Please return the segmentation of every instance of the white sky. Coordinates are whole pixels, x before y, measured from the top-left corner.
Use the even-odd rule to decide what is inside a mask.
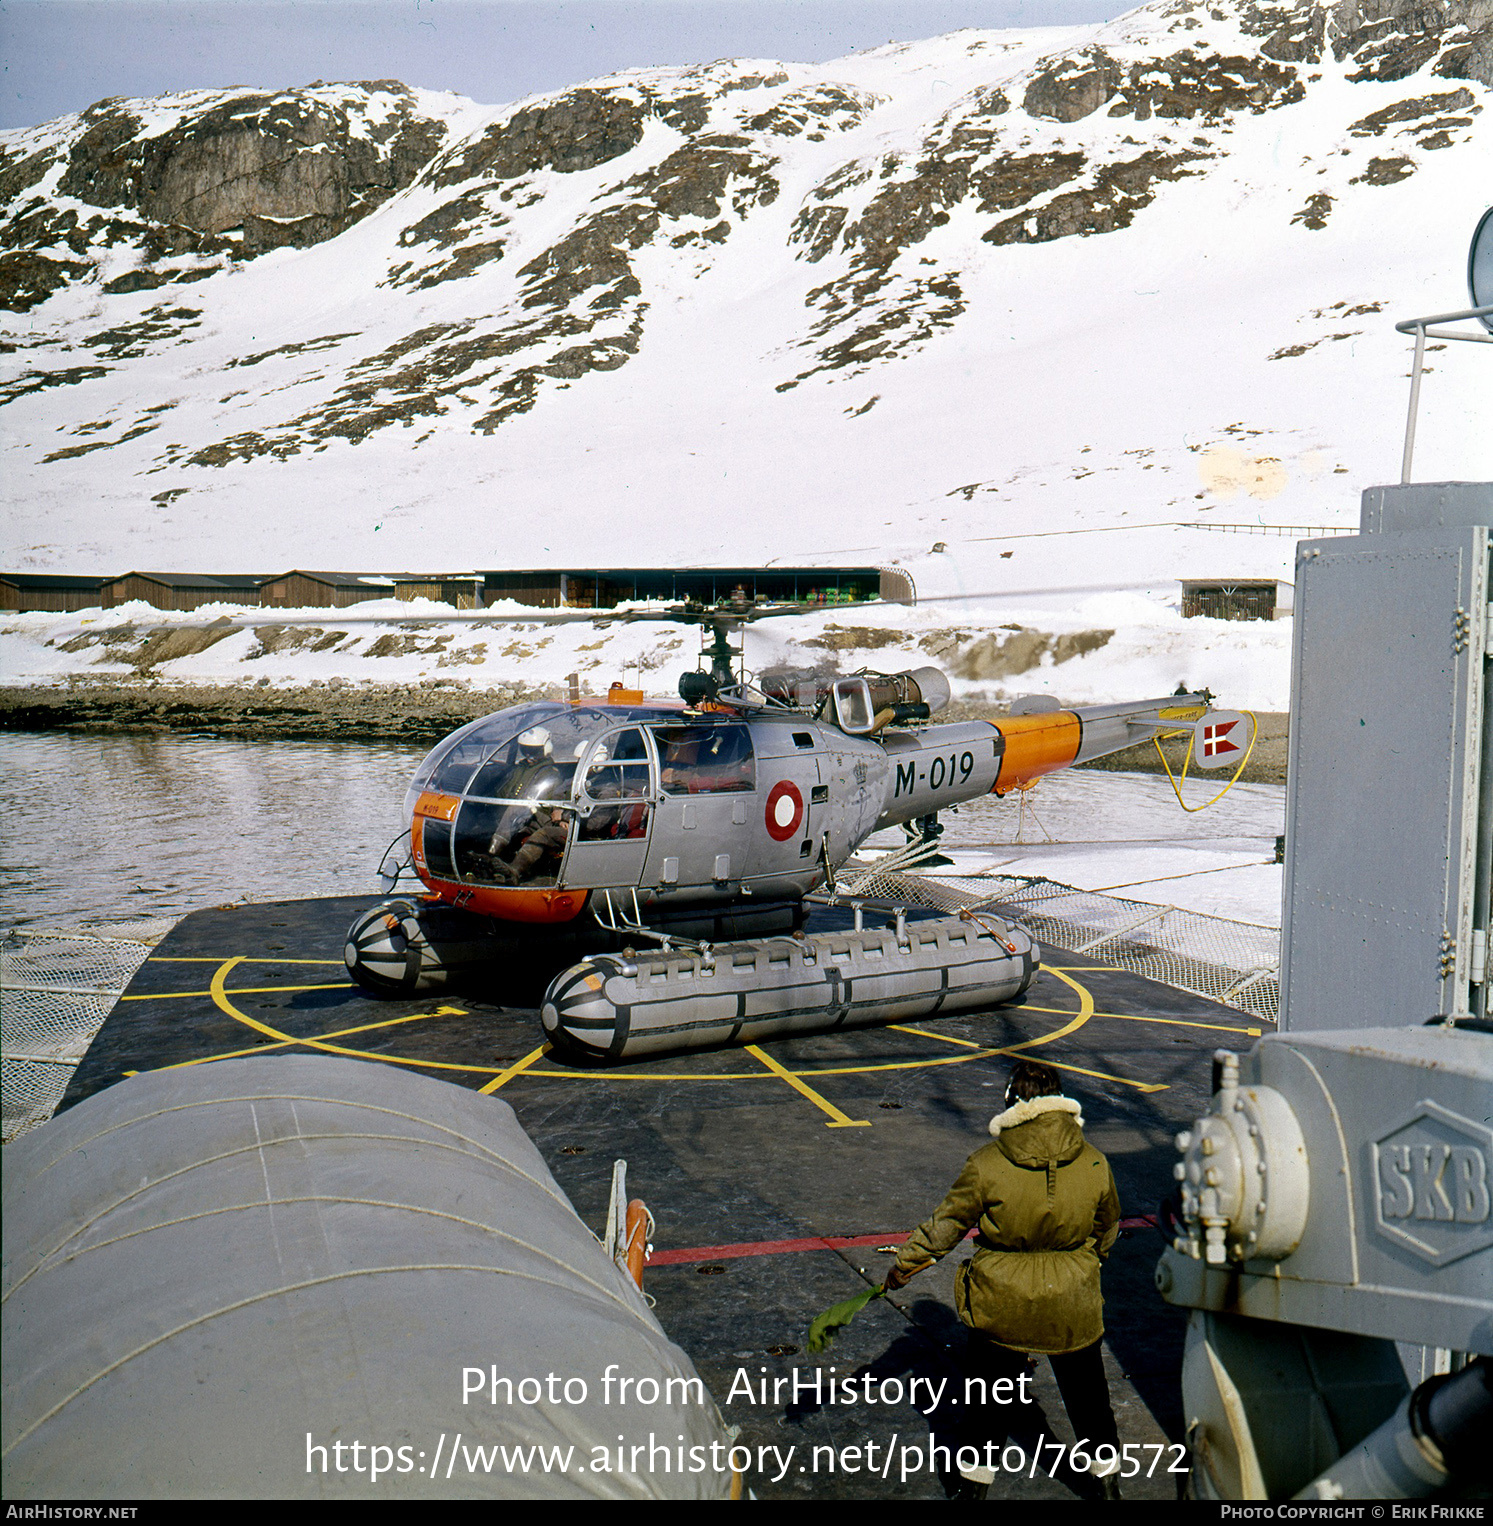
[[[1027,27],[1105,21],[1132,7],[1120,0],[358,0],[0,0],[0,128],[27,126],[78,110],[108,96],[148,96],[179,89],[242,86],[277,89],[317,81],[396,78],[414,86],[459,92],[485,104],[498,104],[628,67],[678,65],[736,56],[817,62],[885,43],[934,36],[964,27]]]

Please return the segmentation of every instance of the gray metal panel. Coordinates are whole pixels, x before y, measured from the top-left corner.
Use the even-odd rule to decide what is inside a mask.
[[[1282,1031],[1417,1023],[1465,1008],[1470,947],[1483,663],[1487,629],[1488,530],[1469,528],[1304,542],[1299,547],[1282,941],[1292,952],[1282,973]],[[1443,979],[1443,953],[1453,958]]]
[[[1463,1351],[1493,1354],[1493,1130],[1487,1121],[1493,1088],[1493,1037],[1464,1029],[1438,1025],[1266,1036],[1240,1069],[1280,1092],[1293,1111],[1306,1139],[1310,1210],[1299,1248],[1279,1262],[1251,1261],[1243,1267],[1210,1267],[1172,1249],[1164,1256],[1166,1296],[1174,1303]]]
[[[594,1471],[595,1448],[683,1435],[687,1446],[726,1440],[713,1402],[692,1402],[694,1369],[578,1217],[506,1103],[388,1066],[316,1055],[239,1059],[142,1075],[105,1089],[6,1148],[4,1194],[3,1488],[6,1498],[570,1498],[726,1497],[729,1476]],[[537,1402],[490,1402],[490,1388],[463,1401],[463,1368],[478,1368],[473,1386],[495,1366],[500,1378],[583,1378],[561,1402],[547,1389]],[[677,1381],[656,1405],[606,1399],[606,1364],[622,1375]],[[574,1448],[568,1469],[495,1459],[496,1444]],[[380,1479],[370,1478],[370,1444],[390,1449]],[[331,1451],[361,1441],[361,1461]]]
[[[1274,1037],[1259,1044],[1260,1065],[1283,1085],[1299,1117],[1322,1104],[1287,1074],[1286,1050],[1309,1065],[1328,1096],[1342,1137],[1353,1212],[1337,1220],[1314,1213],[1301,1249],[1281,1265],[1281,1276],[1328,1281],[1302,1256],[1310,1241],[1352,1235],[1357,1269],[1356,1281],[1380,1295],[1429,1296],[1481,1308],[1481,1341],[1493,1338],[1493,1233],[1488,1187],[1493,1183],[1493,1134],[1486,1121],[1493,1092],[1493,1037],[1438,1026]],[[1418,1153],[1423,1143],[1451,1145],[1454,1155],[1443,1161],[1438,1148],[1424,1173],[1412,1166],[1409,1180],[1400,1178],[1393,1158],[1396,1148]],[[1343,1163],[1333,1150],[1311,1157],[1312,1191],[1317,1199],[1319,1182],[1339,1186]]]
[[[1364,490],[1361,502],[1361,529],[1363,533],[1398,532],[1476,526],[1493,527],[1493,483],[1446,482],[1374,486]]]

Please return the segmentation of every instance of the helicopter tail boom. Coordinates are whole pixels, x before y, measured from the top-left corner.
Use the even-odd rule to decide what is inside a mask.
[[[999,795],[1061,768],[1090,761],[1140,743],[1173,728],[1192,725],[1210,710],[1210,696],[1200,692],[1108,705],[1049,709],[1008,716],[994,724],[1005,740],[1004,757],[993,792]]]
[[[883,809],[876,829],[917,819],[987,793],[1001,795],[1052,772],[1127,748],[1175,727],[1191,725],[1209,712],[1209,697],[1199,692],[1104,706],[1062,708],[1045,701],[1027,701],[1033,708],[989,722],[979,721],[922,727],[915,731],[884,734],[881,741],[890,763]]]

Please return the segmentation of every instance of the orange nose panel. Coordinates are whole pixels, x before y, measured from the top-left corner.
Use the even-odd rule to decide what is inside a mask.
[[[1038,777],[1066,766],[1073,761],[1080,745],[1082,730],[1078,717],[1069,711],[1053,711],[1005,718],[995,723],[1005,742],[1001,768],[992,792],[998,795]]]
[[[431,877],[423,863],[417,859],[416,867],[420,877],[437,898],[449,904],[500,920],[523,924],[556,924],[571,921],[583,910],[587,900],[588,891],[547,888],[515,888],[461,885]]]
[[[461,803],[460,797],[425,790],[417,799],[414,809],[414,815],[446,821],[453,820]]]

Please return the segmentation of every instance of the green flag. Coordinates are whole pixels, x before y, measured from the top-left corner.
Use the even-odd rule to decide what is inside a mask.
[[[818,1354],[824,1351],[839,1329],[850,1323],[857,1313],[873,1300],[882,1296],[885,1290],[882,1285],[876,1285],[837,1304],[817,1316],[811,1324],[807,1341],[807,1351],[811,1354]]]

